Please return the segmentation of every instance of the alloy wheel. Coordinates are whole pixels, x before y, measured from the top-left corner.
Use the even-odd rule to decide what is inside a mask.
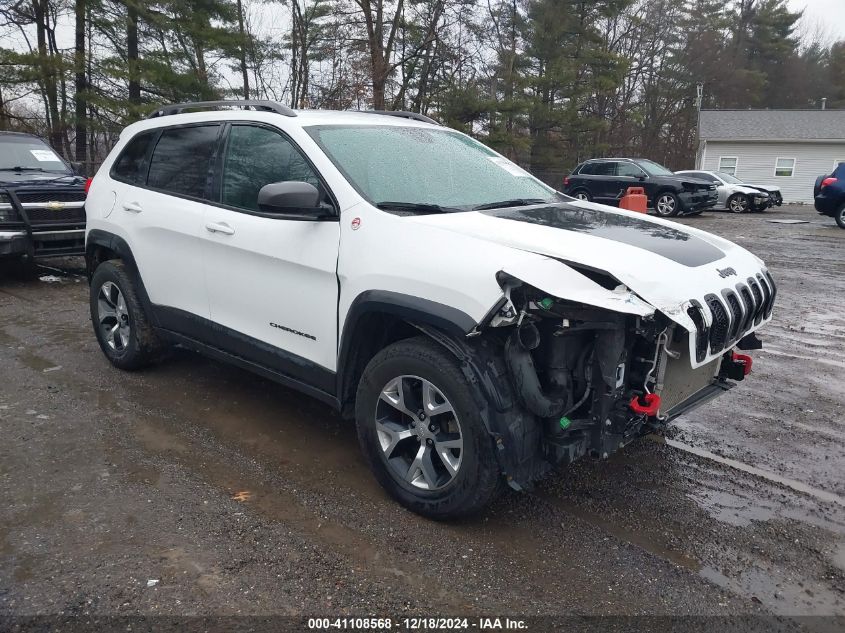
[[[375,422],[379,445],[390,471],[396,478],[422,490],[437,490],[449,484],[458,475],[463,455],[463,436],[457,415],[451,403],[433,383],[417,376],[403,375],[392,379],[382,388],[375,412]]]
[[[584,192],[580,192],[580,191],[575,194],[575,198],[579,200],[588,201],[589,201],[589,195]]]
[[[658,198],[656,205],[656,209],[659,215],[670,215],[674,213],[676,204],[675,198],[668,194],[664,194]]]
[[[744,196],[734,196],[730,201],[730,210],[735,213],[741,213],[745,212],[748,208],[748,199]]]
[[[101,286],[97,299],[99,325],[103,338],[111,349],[121,353],[128,346],[130,335],[130,318],[124,297],[117,285],[109,281]]]

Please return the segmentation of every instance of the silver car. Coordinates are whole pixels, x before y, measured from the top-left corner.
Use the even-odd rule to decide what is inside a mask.
[[[723,172],[718,172],[698,170],[683,170],[675,173],[715,183],[717,185],[718,199],[714,209],[725,209],[735,213],[754,212],[763,211],[776,204],[780,205],[782,198],[780,191],[777,187],[763,187],[746,184],[734,176]]]

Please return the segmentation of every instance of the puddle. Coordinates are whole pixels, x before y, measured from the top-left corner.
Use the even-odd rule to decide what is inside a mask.
[[[704,449],[699,448],[674,440],[650,434],[649,438],[658,443],[664,443],[672,447],[744,472],[813,497],[821,501],[845,507],[845,498],[840,496],[776,474],[729,458],[722,457]]]
[[[841,595],[825,587],[812,583],[803,583],[790,581],[790,571],[773,566],[765,569],[755,566],[751,566],[736,575],[728,575],[712,567],[701,568],[700,575],[712,583],[741,595],[745,595],[756,599],[777,615],[788,616],[824,616],[841,615],[845,606]],[[841,631],[832,621],[830,631]],[[815,627],[814,630],[824,631]]]
[[[725,491],[710,489],[704,489],[686,494],[691,499],[712,518],[718,521],[739,527],[745,527],[751,525],[755,521],[767,521],[777,516],[778,504],[765,502],[761,500],[754,501]]]

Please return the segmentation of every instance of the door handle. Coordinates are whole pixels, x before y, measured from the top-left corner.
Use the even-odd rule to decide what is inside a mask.
[[[227,235],[233,235],[235,232],[234,228],[224,222],[219,223],[207,223],[206,228],[209,232],[214,233],[219,233]]]
[[[142,209],[141,205],[137,202],[131,202],[123,203],[122,207],[126,211],[134,213],[141,213]]]

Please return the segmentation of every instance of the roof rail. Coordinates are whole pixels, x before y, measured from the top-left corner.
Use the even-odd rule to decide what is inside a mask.
[[[428,123],[436,125],[440,125],[440,123],[433,119],[422,114],[408,111],[369,110],[359,112],[381,115],[391,116],[410,119]]]
[[[147,116],[148,119],[177,114],[189,109],[215,109],[223,107],[232,107],[251,108],[262,111],[272,112],[289,117],[297,117],[296,112],[290,108],[277,102],[266,100],[221,100],[219,101],[210,101],[173,104],[161,106],[156,109]]]

